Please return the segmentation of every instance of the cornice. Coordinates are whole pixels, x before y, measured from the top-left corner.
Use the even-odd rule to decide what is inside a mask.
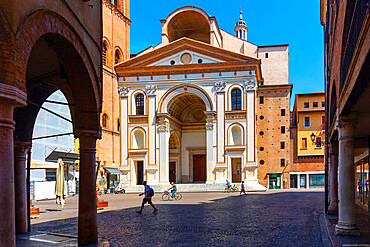
[[[109,9],[120,19],[126,23],[130,25],[131,24],[131,20],[127,17],[119,10],[117,9],[115,5],[114,5],[110,2],[107,0],[103,0],[103,4]]]

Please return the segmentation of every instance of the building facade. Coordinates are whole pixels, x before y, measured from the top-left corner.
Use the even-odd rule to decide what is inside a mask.
[[[361,232],[356,223],[356,203],[367,212],[369,200],[368,194],[369,188],[369,165],[370,107],[369,101],[370,95],[369,70],[370,64],[369,47],[370,49],[369,10],[369,0],[347,1],[329,1],[321,0],[321,22],[324,27],[325,35],[325,90],[327,101],[326,113],[327,117],[326,126],[328,145],[329,204],[328,213],[338,214],[338,222],[335,228],[336,235],[357,235]]]
[[[305,188],[324,188],[324,179],[325,175],[324,158],[325,128],[325,96],[324,92],[320,92],[316,93],[308,93],[296,94],[295,97],[294,107],[292,112],[291,127],[292,157],[292,163],[288,170],[290,175],[290,188],[296,188],[300,189]]]
[[[120,167],[120,116],[120,109],[117,78],[114,67],[119,63],[128,59],[130,55],[130,12],[128,0],[102,0],[103,22],[103,43],[102,52],[103,68],[103,100],[101,118],[102,138],[97,143],[97,160],[100,164],[100,170],[98,177],[99,188],[105,188],[109,189],[117,185],[119,177],[118,174],[110,174],[104,167],[116,169]]]
[[[234,183],[245,181],[247,188],[257,190],[266,188],[259,183],[259,170],[256,133],[257,99],[259,87],[264,77],[263,85],[273,85],[288,84],[288,45],[260,47],[247,41],[247,26],[241,15],[236,25],[235,36],[219,28],[216,19],[197,7],[182,7],[172,12],[162,23],[162,42],[157,46],[148,48],[133,58],[116,66],[121,102],[121,141],[122,145],[121,162],[122,177],[132,185],[140,184],[144,179],[153,184],[165,184],[171,181],[179,183],[187,183],[224,184],[226,179]],[[290,86],[285,96],[284,107],[289,108]]]

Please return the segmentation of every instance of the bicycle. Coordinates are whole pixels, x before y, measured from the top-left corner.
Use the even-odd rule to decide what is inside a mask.
[[[169,201],[172,197],[171,193],[169,191],[165,190],[162,196],[162,200],[165,201]],[[182,198],[182,197],[181,193],[177,192],[176,191],[174,198],[176,200],[181,200]]]
[[[239,189],[235,184],[230,187],[230,192],[238,192],[239,190]],[[229,187],[225,186],[224,192],[228,192],[228,188]]]

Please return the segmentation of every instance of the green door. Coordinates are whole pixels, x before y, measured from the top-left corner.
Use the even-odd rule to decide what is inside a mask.
[[[269,189],[280,189],[281,187],[281,175],[279,174],[270,174],[269,177]]]

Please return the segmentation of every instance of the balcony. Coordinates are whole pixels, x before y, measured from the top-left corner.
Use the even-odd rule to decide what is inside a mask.
[[[349,71],[357,45],[358,45],[359,37],[363,28],[363,25],[366,19],[367,14],[369,11],[369,0],[357,0],[354,9],[351,22],[346,46],[342,66],[340,86],[340,92],[342,91]]]

